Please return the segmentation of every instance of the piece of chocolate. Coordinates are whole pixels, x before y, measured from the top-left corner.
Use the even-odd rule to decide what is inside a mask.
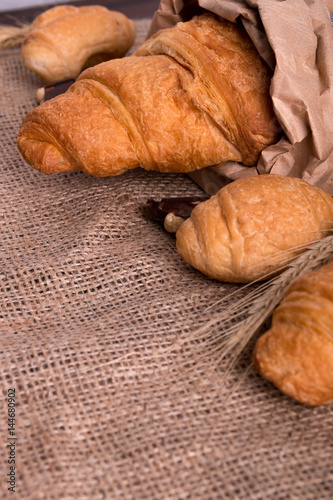
[[[44,87],[45,91],[44,97],[44,101],[51,99],[54,97],[67,91],[68,89],[75,81],[74,79],[66,79],[49,84]]]
[[[160,200],[148,199],[146,203],[143,208],[145,216],[149,219],[163,222],[167,214],[172,213],[186,220],[191,214],[193,208],[200,203],[210,198],[207,194],[202,196],[194,197],[179,197],[163,198]]]

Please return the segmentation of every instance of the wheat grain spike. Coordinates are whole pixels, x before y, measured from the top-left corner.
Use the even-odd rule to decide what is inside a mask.
[[[6,50],[11,49],[17,47],[21,45],[26,35],[30,25],[25,23],[20,23],[16,26],[6,25],[0,25],[0,50]]]
[[[183,345],[190,346],[187,350],[187,362],[192,361],[192,366],[203,363],[210,366],[212,372],[219,368],[224,360],[222,381],[229,374],[243,355],[262,327],[270,318],[274,310],[280,302],[286,290],[297,277],[321,267],[333,259],[333,235],[331,234],[305,247],[300,255],[290,261],[281,273],[265,282],[251,283],[242,287],[239,291],[245,291],[249,288],[249,292],[239,299],[230,301],[232,294],[220,299],[213,303],[210,309],[214,312],[214,306],[225,305],[222,313],[217,313],[211,320],[195,331],[186,339],[180,339],[173,349],[179,349]],[[188,359],[189,351],[192,359]]]

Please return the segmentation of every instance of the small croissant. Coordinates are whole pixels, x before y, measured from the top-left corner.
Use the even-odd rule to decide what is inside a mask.
[[[84,67],[88,67],[100,62],[125,55],[133,44],[136,32],[136,24],[120,12],[111,11],[101,5],[76,7],[71,5],[61,5],[47,10],[38,16],[32,23],[23,41],[21,52],[23,61],[26,67],[36,73],[47,83],[54,82],[65,79],[76,78]]]
[[[35,168],[48,174],[79,169],[94,176],[115,176],[138,166],[163,172],[187,172],[232,160],[255,166],[262,149],[277,141],[281,130],[274,113],[269,91],[271,79],[271,71],[258,53],[244,29],[237,24],[218,19],[208,13],[191,20],[160,31],[144,43],[133,56],[106,62],[85,70],[66,93],[44,103],[30,112],[23,121],[18,138],[18,147],[24,159]]]
[[[262,376],[270,381],[284,393],[302,403],[314,406],[333,402],[333,261],[317,270],[299,277],[293,283],[288,289],[282,301],[273,314],[271,328],[258,339],[253,354],[253,361],[256,368]]]
[[[220,189],[218,193],[194,208],[189,219],[182,223],[176,234],[177,249],[181,257],[204,274],[221,281],[246,283],[253,281],[265,279],[280,271],[310,243],[325,236],[333,227],[333,199],[325,192],[299,179],[271,174],[267,174],[239,179]]]

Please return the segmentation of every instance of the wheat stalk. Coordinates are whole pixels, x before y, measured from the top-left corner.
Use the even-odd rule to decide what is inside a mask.
[[[206,323],[202,327],[191,333],[190,339],[179,339],[178,348],[184,344],[191,344],[189,349],[194,367],[204,361],[207,370],[207,359],[213,373],[225,360],[224,379],[231,372],[259,331],[271,316],[274,310],[280,302],[286,290],[295,279],[303,274],[313,271],[333,259],[333,235],[329,235],[303,247],[303,252],[297,257],[290,260],[279,275],[263,283],[251,283],[242,287],[240,291],[245,291],[250,287],[257,285],[254,290],[250,290],[246,295],[235,301],[230,301],[235,292],[213,303],[210,308],[225,306],[222,313],[218,312],[215,317]],[[189,360],[187,351],[187,365]]]
[[[27,33],[30,26],[29,24],[17,22],[17,26],[4,25],[0,25],[0,50],[5,50],[20,46],[22,43]]]

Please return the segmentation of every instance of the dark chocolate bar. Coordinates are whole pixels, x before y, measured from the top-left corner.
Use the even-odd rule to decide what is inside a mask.
[[[207,194],[202,196],[194,197],[179,197],[163,198],[160,200],[148,199],[146,203],[143,208],[145,216],[149,219],[163,222],[167,214],[172,213],[182,218],[186,219],[190,216],[193,209],[200,203],[210,198]]]
[[[44,97],[44,101],[51,99],[54,97],[67,91],[68,89],[75,81],[74,79],[66,79],[49,84],[44,87],[45,93]]]

